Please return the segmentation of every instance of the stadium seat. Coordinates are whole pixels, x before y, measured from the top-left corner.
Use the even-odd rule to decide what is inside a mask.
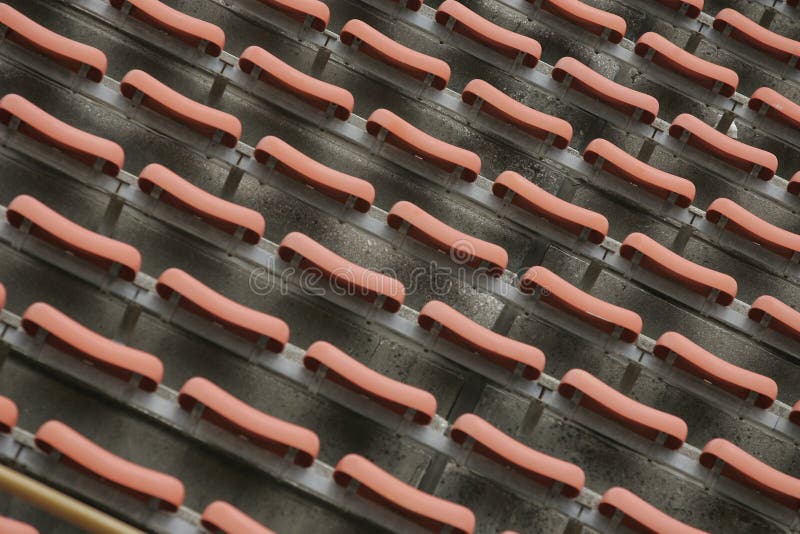
[[[487,359],[492,363],[513,372],[519,372],[521,376],[529,380],[535,380],[540,376],[545,364],[545,355],[540,349],[502,335],[478,324],[441,301],[429,301],[419,312],[418,323],[423,329],[431,331],[438,330],[438,336],[447,340]]]
[[[430,531],[439,532],[445,529],[454,534],[471,534],[475,528],[475,516],[470,510],[462,506],[426,493],[399,480],[360,455],[350,454],[341,459],[336,466],[333,475],[335,481],[339,486],[347,487],[354,483],[358,483],[355,494],[379,504],[395,512],[405,515],[409,520],[419,524]]]
[[[539,293],[539,299],[576,317],[598,329],[611,335],[618,335],[621,340],[628,343],[635,343],[642,329],[642,320],[639,315],[629,310],[614,305],[599,299],[570,284],[547,269],[541,266],[533,266],[520,278],[520,290],[526,293]]]
[[[769,295],[762,295],[753,302],[747,315],[750,319],[763,324],[767,327],[784,335],[800,340],[800,312],[792,307]]]
[[[18,409],[15,403],[7,397],[0,395],[0,432],[5,433],[10,433],[17,424],[18,420]]]
[[[436,415],[437,405],[436,399],[431,393],[387,377],[366,366],[326,341],[315,341],[307,350],[302,362],[309,371],[317,373],[322,369],[326,379],[366,397],[395,413],[402,415],[408,414],[415,423],[422,425],[428,425]]]
[[[771,88],[765,87],[761,87],[753,92],[748,102],[748,106],[755,111],[776,121],[781,122],[793,128],[800,128],[800,106]]]
[[[504,433],[483,419],[472,413],[466,413],[457,418],[450,429],[450,437],[459,444],[463,444],[470,438],[475,441],[471,446],[472,452],[483,455],[516,471],[521,471],[524,475],[549,488],[560,485],[558,492],[566,498],[576,498],[584,488],[585,476],[581,468],[571,463],[547,455],[528,447]]]
[[[330,20],[330,12],[328,6],[323,2],[319,0],[258,0],[262,3],[282,12],[289,17],[298,22],[302,23],[315,30],[320,32],[324,32]]]
[[[237,118],[229,114],[199,103],[188,98],[167,86],[150,75],[140,70],[131,70],[122,79],[120,83],[120,91],[125,97],[134,101],[141,95],[141,105],[149,108],[156,112],[169,117],[183,124],[204,136],[219,142],[226,147],[235,148],[242,133],[242,125]]]
[[[577,0],[529,0],[538,7],[556,16],[581,27],[591,33],[602,37],[615,44],[620,44],[626,32],[626,21],[621,17],[594,7]]]
[[[205,508],[200,519],[201,525],[212,534],[275,534],[273,531],[265,527],[229,503],[222,501],[214,501]]]
[[[790,64],[790,68],[800,68],[797,60],[800,55],[800,42],[788,38],[775,33],[764,27],[735,10],[730,8],[724,8],[716,16],[713,23],[713,28],[727,35],[731,38],[775,58],[782,63]]]
[[[80,130],[57,119],[36,106],[21,96],[14,94],[6,94],[0,101],[0,122],[10,127],[15,127],[20,132],[38,141],[52,146],[91,167],[95,167],[110,176],[116,177],[123,167],[125,156],[122,147],[116,143]],[[19,120],[18,126],[13,126],[13,119]],[[59,167],[57,161],[54,166]]]
[[[725,231],[734,233],[744,238],[759,244],[760,246],[788,259],[791,259],[800,253],[800,235],[788,231],[773,225],[756,216],[731,200],[726,198],[720,198],[713,201],[708,207],[706,214],[706,219],[715,225],[722,225]]]
[[[796,195],[800,195],[800,171],[796,171],[791,178],[787,184],[787,189],[789,193]]]
[[[146,391],[155,391],[163,378],[164,368],[160,359],[151,354],[122,344],[105,337],[84,326],[48,304],[40,302],[28,306],[21,319],[21,326],[28,335],[36,337],[45,333],[44,342],[82,361],[89,361],[91,366],[127,382],[134,379],[140,388]]]
[[[509,123],[526,133],[546,143],[560,149],[566,149],[572,137],[573,131],[572,127],[567,121],[541,112],[521,103],[481,79],[474,79],[467,84],[462,93],[462,101],[469,105],[480,102],[479,111],[491,115],[504,122]]]
[[[485,264],[489,275],[496,277],[502,276],[508,264],[508,254],[502,247],[479,239],[459,231],[438,220],[417,206],[407,201],[399,201],[391,208],[387,216],[387,224],[394,229],[401,231],[406,231],[408,236],[429,246],[449,256],[452,262],[474,268],[478,268]]]
[[[447,172],[452,172],[456,169],[461,169],[460,174],[461,179],[468,182],[474,182],[480,173],[481,163],[480,157],[475,153],[447,143],[425,133],[386,109],[378,109],[369,116],[366,126],[367,131],[370,135],[378,137],[385,130],[385,141],[390,144],[410,153],[415,157],[423,159]]]
[[[800,400],[798,400],[793,406],[789,415],[789,420],[796,425],[800,425]]]
[[[265,50],[257,46],[249,46],[239,57],[239,66],[242,71],[282,90],[290,93],[314,107],[327,112],[332,109],[333,115],[342,120],[347,120],[354,109],[354,97],[348,90],[312,77],[289,65]]]
[[[297,255],[300,259],[298,266],[301,269],[314,269],[331,281],[348,296],[356,296],[372,303],[377,301],[384,310],[394,313],[401,308],[405,298],[405,287],[399,280],[377,272],[366,269],[336,254],[302,233],[293,232],[286,235],[279,245],[278,253],[285,262],[292,262]],[[332,288],[334,293],[339,294],[337,290]]]
[[[598,506],[598,511],[604,516],[611,518],[619,517],[620,524],[633,532],[650,533],[695,534],[705,534],[704,532],[679,521],[661,511],[625,488],[619,487],[612,487],[604,493]]]
[[[6,517],[0,516],[0,531],[4,534],[39,534],[39,531],[34,527],[28,524]]]
[[[688,433],[688,427],[682,419],[640,403],[614,389],[582,369],[572,369],[563,376],[558,387],[558,393],[569,399],[574,399],[576,394],[580,394],[577,401],[578,405],[609,419],[650,440],[658,443],[669,449],[679,449],[685,441]]]
[[[59,214],[29,195],[19,195],[9,204],[6,211],[6,218],[11,225],[30,235],[91,263],[99,268],[127,281],[133,281],[141,266],[141,255],[137,249],[123,242],[98,234],[78,225]]]
[[[35,435],[35,443],[38,448],[48,454],[55,452],[59,454],[59,461],[68,460],[70,465],[79,467],[119,487],[124,493],[135,496],[145,501],[157,503],[159,509],[171,512],[177,511],[183,503],[185,492],[183,484],[177,479],[169,475],[133,463],[113,454],[90,440],[70,427],[56,420],[50,420],[39,427]]]
[[[310,467],[314,462],[319,452],[320,444],[318,436],[313,432],[307,429],[271,416],[252,407],[205,378],[195,377],[190,379],[182,386],[178,395],[178,402],[182,409],[190,412],[202,406],[202,418],[213,424],[223,428],[259,447],[266,449],[279,456],[284,457],[303,467]]]
[[[6,290],[4,285],[0,283],[0,311],[1,311],[5,308],[7,296]]]

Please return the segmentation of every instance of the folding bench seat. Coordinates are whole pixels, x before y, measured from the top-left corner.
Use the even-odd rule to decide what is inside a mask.
[[[63,122],[50,115],[21,96],[9,93],[0,99],[0,122],[38,141],[55,147],[70,156],[110,176],[116,177],[123,166],[125,156],[122,147],[114,142],[78,129]],[[58,163],[54,161],[53,166],[59,167]]]
[[[609,226],[608,220],[600,214],[565,201],[549,193],[514,171],[503,171],[493,183],[492,190],[494,195],[519,207],[524,210],[544,218],[563,229],[593,243],[598,244],[603,242],[608,232]]]
[[[797,259],[800,254],[800,235],[792,233],[771,224],[758,217],[729,199],[725,198],[720,198],[713,201],[708,207],[706,214],[706,219],[720,227],[726,231],[731,232],[756,243],[762,247],[788,259]]]
[[[646,124],[652,124],[658,115],[659,107],[658,100],[650,95],[637,91],[617,83],[609,79],[572,57],[563,57],[556,62],[550,75],[557,81],[565,84],[568,88],[585,94],[632,118]]]
[[[201,525],[212,534],[275,534],[275,533],[228,503],[223,501],[214,501],[207,506],[203,512],[200,519]]]
[[[508,264],[508,254],[502,247],[479,239],[461,232],[440,221],[410,202],[400,201],[391,208],[387,216],[387,225],[449,256],[452,261],[460,265],[467,265],[473,268],[478,268],[485,265],[489,275],[496,277],[502,276]]]
[[[671,9],[686,16],[686,17],[694,19],[698,18],[704,7],[704,0],[657,0],[658,2]]]
[[[108,0],[115,9],[121,9],[127,5],[131,16],[150,24],[195,48],[199,48],[212,57],[219,57],[225,45],[225,35],[223,30],[215,25],[188,15],[170,7],[159,0]]]
[[[800,56],[800,42],[788,38],[775,33],[731,8],[724,8],[716,16],[713,23],[714,28],[731,38],[773,57],[782,63],[788,64],[790,68],[800,68],[797,61]]]
[[[736,297],[738,286],[736,280],[728,275],[697,264],[686,259],[665,247],[651,238],[643,234],[635,232],[626,237],[622,243],[619,252],[622,257],[641,267],[678,282],[692,291],[710,299],[723,306],[729,306]]]
[[[629,310],[614,305],[599,299],[577,288],[542,266],[533,266],[520,278],[520,290],[525,293],[533,294],[546,303],[573,315],[596,328],[628,343],[635,343],[642,330],[642,320],[639,315]]]
[[[437,333],[436,335],[479,355],[494,364],[516,373],[529,380],[537,380],[545,366],[545,355],[540,349],[497,333],[473,321],[441,301],[429,301],[419,312],[418,323],[423,329]]]
[[[431,393],[387,377],[356,360],[328,342],[316,341],[307,350],[303,360],[304,367],[313,373],[324,373],[326,379],[366,397],[395,413],[409,417],[417,424],[428,425],[436,415],[437,405],[436,399]]]
[[[259,163],[269,166],[274,161],[276,171],[289,177],[303,182],[313,188],[343,204],[348,205],[352,204],[355,209],[365,214],[370,210],[375,197],[375,189],[369,182],[338,171],[322,164],[304,154],[277,137],[268,136],[261,139],[255,148],[254,157]]]
[[[694,184],[689,180],[663,171],[642,162],[607,140],[598,138],[591,141],[584,150],[583,157],[586,162],[610,174],[632,183],[657,197],[674,202],[679,207],[686,208],[690,206],[694,199],[696,191]]]
[[[290,93],[314,107],[332,114],[342,120],[347,120],[354,109],[354,97],[348,90],[315,78],[296,69],[265,50],[257,46],[250,46],[241,54],[238,64],[242,71],[268,84]]]
[[[474,182],[480,173],[481,163],[480,157],[475,153],[447,143],[425,133],[386,109],[378,109],[369,116],[366,126],[367,132],[371,135],[379,138],[385,135],[385,141],[390,144],[410,153],[415,157],[425,160],[449,173],[458,170],[461,179],[468,182]]]
[[[35,443],[38,448],[48,454],[55,454],[58,461],[68,460],[70,466],[83,469],[117,487],[126,494],[135,496],[146,502],[156,504],[159,509],[171,512],[177,511],[183,503],[185,492],[183,484],[177,479],[171,476],[128,461],[106,450],[65,424],[55,420],[50,420],[39,427],[35,437]]]
[[[536,6],[556,16],[583,28],[589,32],[613,43],[617,44],[621,42],[626,32],[626,21],[621,17],[594,7],[577,0],[529,0]]]
[[[11,225],[26,233],[93,264],[99,268],[127,281],[133,281],[141,266],[141,255],[137,249],[127,244],[93,232],[82,227],[67,219],[32,197],[25,195],[20,195],[9,204],[6,211],[6,218]]]
[[[625,488],[619,487],[612,487],[604,493],[598,506],[599,513],[611,519],[612,523],[620,524],[633,532],[652,533],[693,534],[705,534],[704,532],[679,521],[661,511]]]
[[[771,88],[765,87],[761,87],[753,92],[748,102],[748,106],[761,115],[765,115],[771,119],[785,124],[794,128],[800,128],[800,106]]]
[[[776,172],[778,167],[778,161],[775,155],[771,153],[746,144],[732,138],[710,126],[692,115],[684,113],[675,118],[669,129],[670,136],[695,147],[705,155],[717,158],[728,164],[747,172],[752,173],[762,180],[770,180]]]
[[[774,501],[795,511],[800,509],[800,479],[792,477],[762,462],[727,440],[720,438],[715,438],[708,442],[703,448],[699,458],[700,464],[709,469],[719,470],[719,476],[725,477],[745,486]]]
[[[752,320],[756,321],[767,327],[784,335],[790,337],[800,340],[800,312],[772,296],[766,295],[762,295],[753,302],[748,312],[748,317]]]
[[[634,49],[636,54],[667,70],[671,71],[702,87],[726,97],[734,96],[739,82],[738,74],[733,70],[700,58],[676,45],[658,33],[647,32],[637,40]]]
[[[454,534],[470,534],[474,531],[476,522],[474,514],[468,508],[426,493],[399,480],[360,455],[350,454],[343,457],[336,466],[333,475],[334,480],[337,484],[346,488],[357,482],[354,493],[360,497],[373,501],[396,513],[402,514],[410,520],[434,532],[445,530]]]
[[[136,106],[140,104],[181,123],[201,134],[229,148],[235,148],[242,134],[242,125],[237,118],[229,114],[199,103],[188,98],[167,86],[150,75],[140,70],[131,70],[123,78],[120,83],[120,92],[127,98],[132,100]]]
[[[585,475],[581,468],[573,464],[545,454],[528,447],[504,433],[483,419],[472,413],[466,413],[457,418],[448,432],[452,440],[463,445],[469,438],[475,442],[471,444],[471,451],[487,457],[532,479],[538,483],[571,499],[577,497],[584,487]]]
[[[73,40],[53,32],[29,18],[5,3],[0,3],[0,37],[32,50],[37,53],[44,55],[71,71],[94,82],[100,82],[106,73],[107,65],[107,58],[103,52],[93,47]]]
[[[180,269],[171,268],[164,271],[158,279],[155,288],[161,298],[171,301],[190,312],[213,322],[241,337],[261,345],[271,352],[280,353],[289,339],[289,327],[283,320],[244,306],[227,298],[203,284]]]
[[[39,534],[39,531],[31,525],[6,517],[0,516],[0,532],[7,534]]]
[[[476,41],[506,57],[513,59],[518,63],[532,69],[536,66],[541,56],[542,49],[540,43],[534,39],[499,26],[484,18],[456,0],[445,0],[436,11],[435,19],[438,24],[446,26],[453,31]]]
[[[572,126],[565,120],[541,112],[525,105],[502,92],[483,80],[475,79],[467,84],[462,93],[462,101],[469,105],[477,107],[479,111],[493,116],[500,120],[511,124],[526,133],[542,141],[547,144],[563,150],[568,146],[573,134]]]
[[[144,193],[156,197],[158,201],[168,204],[197,217],[226,233],[230,234],[247,243],[258,244],[264,233],[266,224],[263,216],[255,211],[225,200],[201,189],[160,164],[149,164],[139,173],[138,186]]]
[[[313,464],[319,452],[320,444],[319,438],[314,432],[302,427],[271,416],[252,407],[205,378],[195,377],[190,379],[182,386],[178,395],[178,402],[183,410],[196,413],[198,409],[202,410],[200,417],[259,447],[263,448],[300,466],[309,467]]]
[[[448,84],[451,73],[450,67],[445,61],[418,52],[398,43],[362,21],[357,19],[352,19],[343,26],[339,36],[342,43],[353,48],[355,52],[361,52],[396,69],[400,70],[413,78],[421,81],[438,90],[443,90]]]
[[[10,399],[4,396],[0,395],[0,432],[6,433],[10,433],[17,424],[18,420],[18,409],[15,403]]]
[[[285,236],[279,245],[278,253],[284,261],[294,263],[299,256],[298,268],[303,270],[310,269],[317,270],[338,287],[345,290],[347,295],[356,296],[376,305],[389,312],[395,313],[402,307],[405,297],[405,287],[399,280],[377,272],[366,269],[336,254],[302,233],[292,232]]]
[[[716,356],[677,332],[669,331],[659,337],[653,349],[653,353],[656,357],[667,361],[671,365],[695,376],[721,389],[762,409],[767,409],[775,402],[778,392],[778,387],[775,381],[766,376],[755,373],[730,363]]]
[[[162,380],[164,370],[162,362],[154,355],[119,343],[105,337],[84,326],[48,304],[40,301],[29,306],[22,316],[21,325],[27,334],[102,371],[127,382],[132,382],[145,391],[155,391]]]
[[[323,2],[319,0],[258,0],[262,3],[282,12],[287,16],[296,21],[302,23],[306,26],[320,32],[324,32],[330,20],[330,12],[328,6]]]
[[[679,449],[687,438],[688,427],[682,419],[671,414],[663,412],[638,402],[614,389],[582,369],[572,369],[563,376],[558,387],[558,393],[581,406],[621,425],[633,432],[670,449]]]

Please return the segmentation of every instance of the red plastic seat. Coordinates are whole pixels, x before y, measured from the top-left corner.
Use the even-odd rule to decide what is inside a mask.
[[[572,369],[563,376],[558,387],[559,394],[571,400],[577,392],[582,394],[577,404],[615,422],[652,441],[658,441],[660,435],[664,439],[663,446],[670,449],[679,449],[686,439],[688,432],[687,424],[678,417],[658,410],[638,402],[624,395],[587,372],[580,369]]]
[[[457,418],[450,429],[450,437],[461,445],[469,438],[473,439],[472,451],[487,457],[511,468],[520,471],[537,482],[549,488],[556,484],[563,484],[559,493],[568,498],[576,498],[584,488],[585,474],[581,468],[573,464],[542,453],[526,446],[501,431],[473,413],[466,413]]]
[[[138,184],[140,189],[147,194],[152,194],[157,191],[159,201],[193,214],[226,233],[234,235],[240,230],[242,241],[252,244],[258,244],[264,233],[266,224],[263,216],[257,212],[215,196],[192,184],[167,168],[159,164],[149,164],[139,173]]]
[[[504,336],[476,323],[443,302],[439,301],[430,301],[419,311],[418,322],[424,330],[433,330],[437,324],[440,329],[438,336],[467,349],[512,372],[519,368],[521,376],[529,380],[535,380],[540,376],[545,364],[545,355],[540,349]]]
[[[5,308],[7,296],[6,290],[4,285],[0,283],[0,311]]]
[[[800,400],[798,400],[793,406],[789,416],[790,421],[796,425],[800,425]]]
[[[800,55],[800,42],[788,38],[775,33],[731,8],[724,8],[717,14],[713,23],[713,28],[726,34],[730,37],[775,58],[783,63],[795,62],[792,68],[800,68],[797,59]]]
[[[173,298],[173,293],[179,297],[179,305],[190,312],[210,320],[226,329],[250,341],[266,340],[265,348],[277,354],[282,351],[289,338],[289,326],[280,319],[244,306],[227,298],[206,286],[180,269],[170,268],[163,272],[157,281],[155,289],[162,298],[166,300]]]
[[[93,232],[70,221],[34,198],[26,195],[20,195],[9,204],[6,211],[6,217],[11,226],[22,228],[27,220],[30,224],[29,234],[56,247],[69,252],[107,271],[119,268],[118,277],[133,282],[141,266],[141,256],[137,249],[127,244]]]
[[[9,433],[17,425],[18,419],[18,409],[15,403],[10,399],[4,396],[0,395],[0,432]]]
[[[698,85],[727,97],[733,96],[737,89],[739,81],[738,74],[733,70],[700,58],[676,45],[658,33],[647,32],[637,40],[634,49],[636,54],[643,57],[652,54],[651,62],[675,73]]]
[[[15,94],[9,94],[0,99],[0,122],[8,126],[13,116],[20,121],[18,128],[20,132],[41,142],[54,146],[68,155],[90,166],[100,165],[101,172],[116,177],[123,166],[125,157],[123,149],[118,144],[73,127],[53,117],[24,98]]]
[[[690,134],[686,142],[708,155],[718,158],[731,165],[747,172],[752,172],[756,166],[760,167],[758,177],[763,180],[770,180],[778,169],[778,160],[774,154],[754,147],[733,139],[697,118],[689,114],[684,113],[675,118],[669,129],[670,136],[680,139],[685,132]]]
[[[474,182],[480,173],[481,163],[480,157],[475,153],[447,143],[425,133],[386,109],[378,109],[371,114],[367,121],[366,128],[369,134],[377,137],[382,130],[386,130],[386,142],[429,162],[447,172],[451,172],[458,168],[462,169],[460,176],[463,181]]]
[[[284,91],[290,92],[298,98],[323,111],[327,111],[331,107],[335,108],[334,115],[341,120],[347,120],[354,109],[354,97],[348,90],[310,76],[292,67],[258,46],[249,46],[241,55],[239,59],[239,66],[244,73],[252,74],[254,68],[259,68],[258,79],[268,84],[273,85]]]
[[[212,138],[219,136],[219,142],[223,145],[234,149],[242,133],[242,125],[237,118],[229,114],[199,103],[188,98],[167,86],[141,70],[131,70],[123,78],[120,83],[120,91],[127,99],[134,99],[139,92],[143,95],[141,105],[150,108],[156,112],[168,116],[207,137]]]
[[[422,242],[450,256],[453,262],[474,268],[478,268],[483,264],[487,265],[487,272],[492,276],[498,277],[502,275],[508,263],[508,254],[502,247],[463,233],[443,223],[412,203],[405,201],[400,201],[393,206],[387,216],[387,224],[395,229],[400,229],[407,223],[407,235],[414,239]]]
[[[663,199],[667,199],[673,195],[675,205],[684,208],[690,206],[694,199],[696,191],[694,184],[686,179],[657,169],[639,160],[605,139],[595,139],[586,146],[583,154],[584,160],[595,166],[598,158],[602,159],[602,170],[632,183]]]
[[[565,281],[546,268],[539,266],[533,266],[520,278],[520,290],[526,293],[533,293],[541,288],[540,299],[553,306],[564,310],[602,331],[612,334],[616,330],[620,331],[620,340],[634,344],[642,330],[642,321],[639,315],[629,310],[616,306],[592,296]]]
[[[341,42],[348,46],[352,46],[354,42],[358,42],[358,52],[364,53],[395,68],[420,81],[430,80],[430,86],[441,91],[447,86],[451,73],[449,65],[443,60],[417,52],[389,38],[361,20],[354,19],[347,22],[343,27],[339,36]]]
[[[677,281],[694,292],[707,297],[714,291],[718,292],[715,300],[719,305],[727,306],[732,303],[736,296],[738,288],[736,280],[728,275],[694,263],[675,253],[646,235],[639,233],[632,233],[625,238],[621,245],[619,252],[622,257],[632,260],[637,253],[641,255],[639,265],[644,268],[660,275]]]
[[[364,213],[369,211],[375,197],[375,189],[369,182],[337,171],[318,162],[307,156],[277,137],[268,136],[261,139],[255,148],[254,157],[259,163],[267,164],[272,157],[276,159],[276,169],[281,173],[294,179],[299,180],[341,203],[346,204],[352,198],[354,203],[353,207],[357,210]]]
[[[354,359],[328,342],[318,340],[309,347],[303,359],[304,366],[314,373],[323,367],[326,371],[325,378],[337,384],[367,397],[373,401],[400,415],[413,414],[412,420],[417,424],[428,425],[436,414],[437,400],[431,393],[389,378]]]
[[[657,0],[658,2],[675,11],[682,12],[689,18],[696,19],[702,11],[704,6],[704,0]]]
[[[609,79],[572,57],[563,57],[554,65],[551,75],[557,82],[564,82],[568,75],[572,78],[568,88],[584,93],[625,114],[645,124],[651,124],[658,115],[659,107],[658,100],[650,95],[640,92],[619,84]]]
[[[511,124],[526,133],[540,140],[545,141],[560,149],[566,149],[572,137],[573,131],[572,127],[567,121],[536,110],[521,103],[481,79],[474,79],[467,84],[462,93],[462,100],[469,105],[473,105],[477,99],[481,99],[480,111],[486,113]]]
[[[10,518],[0,516],[0,531],[4,534],[39,534],[38,530],[32,526],[22,522],[14,520]]]
[[[317,0],[259,0],[260,2],[285,13],[289,17],[298,22],[304,23],[314,30],[321,32],[325,31],[330,19],[330,12],[328,7],[324,2]]]
[[[776,254],[790,259],[794,255],[800,253],[800,235],[792,233],[771,224],[756,216],[731,200],[726,198],[720,198],[713,201],[709,206],[706,212],[706,219],[717,225],[723,217],[725,221],[724,231],[732,232],[754,242]]]
[[[407,517],[412,521],[434,532],[438,532],[445,528],[454,534],[471,534],[475,528],[475,516],[470,510],[462,506],[426,493],[399,480],[358,454],[349,454],[341,459],[336,466],[333,477],[338,486],[348,487],[353,480],[359,484],[355,492],[358,496],[371,500]]]
[[[80,73],[93,82],[100,82],[106,73],[107,65],[107,58],[103,52],[95,48],[68,38],[53,32],[27,17],[7,4],[0,3],[0,25],[6,26],[5,39],[44,55],[59,63],[72,72]]]
[[[205,508],[200,519],[202,526],[207,530],[213,534],[275,534],[273,531],[265,527],[227,502],[221,501],[214,501]]]
[[[540,0],[541,3],[537,3],[542,9],[581,27],[593,34],[604,37],[612,43],[617,44],[621,42],[626,32],[626,21],[621,17],[594,7],[577,0]]]
[[[127,382],[135,377],[139,387],[146,391],[155,391],[163,378],[163,364],[156,356],[119,343],[105,337],[84,326],[48,304],[40,301],[29,306],[22,316],[21,325],[27,334],[35,337],[42,329],[46,334],[45,342],[59,350],[88,363],[104,372]]]
[[[441,25],[447,25],[453,19],[452,31],[462,34],[471,39],[475,40],[509,58],[515,59],[521,56],[521,64],[533,69],[540,59],[542,50],[539,42],[534,39],[504,28],[489,21],[455,0],[445,0],[436,11],[435,18],[436,22]]]
[[[765,87],[761,87],[753,92],[749,100],[748,105],[751,109],[772,119],[786,124],[794,128],[800,128],[800,105],[790,100],[771,88]]]
[[[266,449],[279,456],[284,457],[296,450],[293,462],[301,467],[309,467],[313,464],[319,452],[320,444],[318,436],[310,430],[268,415],[252,407],[205,378],[195,377],[187,381],[180,390],[177,401],[184,410],[191,411],[199,405],[203,407],[202,418],[235,434],[259,447]]]
[[[791,178],[787,185],[787,189],[789,193],[796,195],[800,195],[800,171],[797,171]]]
[[[598,507],[600,514],[610,518],[619,513],[623,514],[621,521],[622,525],[634,532],[649,533],[690,534],[705,534],[705,532],[690,526],[677,520],[661,511],[625,488],[619,487],[612,487],[604,493]]]
[[[216,57],[220,55],[225,45],[225,35],[223,30],[215,25],[188,15],[172,8],[158,0],[109,0],[111,5],[120,10],[126,3],[130,5],[130,15],[174,36],[193,47],[203,46],[204,53]]]
[[[719,475],[749,487],[761,494],[793,510],[800,510],[800,479],[792,477],[764,463],[725,439],[718,438],[710,440],[703,448],[698,461],[705,467],[712,469],[719,460],[725,464]]]
[[[302,259],[297,267],[304,270],[310,268],[320,271],[323,276],[328,279],[349,296],[356,296],[373,303],[378,299],[384,299],[382,308],[390,312],[396,312],[401,308],[405,298],[405,287],[399,280],[377,272],[366,269],[336,254],[302,233],[292,232],[285,236],[279,245],[278,253],[284,261],[289,262],[298,254]]]
[[[790,306],[771,296],[767,295],[762,295],[754,301],[748,313],[748,317],[754,321],[763,322],[765,315],[769,317],[769,321],[767,327],[784,335],[800,340],[800,312]]]
[[[509,191],[513,193],[511,203],[529,212],[547,219],[553,223],[573,234],[581,236],[585,234],[588,241],[599,244],[603,242],[608,232],[609,224],[607,219],[603,215],[570,203],[552,195],[514,171],[504,171],[497,177],[492,187],[493,194],[501,198],[505,198]]]
[[[750,396],[754,396],[753,404],[760,408],[767,409],[773,404],[777,397],[778,387],[773,379],[747,370],[730,363],[712,354],[679,333],[670,331],[663,334],[659,337],[653,349],[653,354],[662,360],[674,356],[673,366],[694,375],[711,384],[722,389],[739,398],[746,399]]]
[[[43,424],[36,433],[35,440],[37,447],[46,453],[57,452],[70,462],[119,487],[126,492],[146,501],[157,501],[159,509],[174,512],[182,505],[185,493],[183,484],[177,479],[171,476],[128,461],[106,450],[73,429],[59,421],[52,420]]]

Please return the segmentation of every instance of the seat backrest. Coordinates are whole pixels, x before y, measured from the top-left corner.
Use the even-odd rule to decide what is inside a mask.
[[[18,419],[18,409],[15,403],[7,397],[0,395],[0,432],[9,433],[17,425]]]
[[[735,10],[730,8],[723,8],[716,16],[713,22],[714,29],[727,34],[731,38],[747,45],[777,59],[783,63],[789,63],[792,58],[800,57],[800,42],[796,41],[773,32]],[[800,64],[795,64],[793,68],[800,68]]]
[[[324,32],[330,20],[330,11],[327,5],[323,2],[319,0],[258,0],[262,3],[282,12],[289,17],[298,22],[304,23],[313,29],[320,32]]]
[[[201,516],[200,521],[203,527],[212,533],[237,534],[275,534],[273,531],[267,528],[239,510],[239,509],[228,503],[223,501],[214,501],[205,508]]]
[[[767,295],[762,295],[753,302],[748,312],[748,317],[752,320],[757,322],[766,323],[767,328],[774,330],[784,335],[800,340],[800,311],[797,310],[774,297]]]
[[[600,36],[606,35],[606,39],[612,43],[617,44],[621,42],[626,32],[626,21],[622,17],[594,7],[577,0],[542,0],[541,8],[555,15],[581,27],[590,33]]]
[[[724,220],[724,230],[738,235],[752,241],[781,256],[789,259],[800,251],[800,235],[785,230],[763,220],[729,199],[725,198],[718,198],[709,205],[706,211],[706,219],[712,223],[719,224]]]
[[[705,534],[704,532],[679,521],[658,509],[625,488],[619,487],[612,487],[604,493],[598,506],[598,511],[604,516],[611,518],[620,513],[622,514],[621,524],[634,532],[650,533],[657,532],[675,534]]]

